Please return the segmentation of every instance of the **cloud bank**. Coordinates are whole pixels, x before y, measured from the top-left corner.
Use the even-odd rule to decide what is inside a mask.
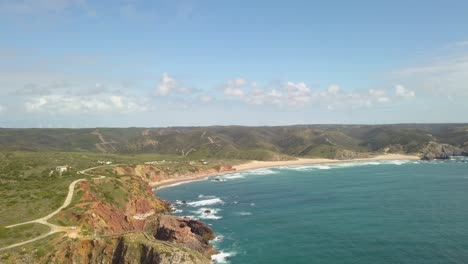
[[[113,95],[107,96],[80,96],[58,95],[48,95],[46,96],[42,96],[31,98],[24,103],[25,110],[30,113],[43,113],[66,114],[97,113],[126,113],[146,111],[148,108],[146,103],[142,102],[142,99],[130,98],[122,96]]]
[[[376,105],[397,101],[402,98],[407,99],[414,98],[416,95],[414,91],[408,89],[401,85],[397,85],[394,92],[383,89],[373,89],[350,91],[345,91],[339,86],[335,84],[330,85],[327,89],[312,89],[306,83],[289,81],[281,83],[278,87],[259,87],[257,83],[249,81],[244,78],[237,79],[228,81],[222,88],[225,96],[229,99],[238,100],[247,104],[260,106],[263,105],[271,105],[281,107],[292,107],[296,108],[305,107],[325,107],[329,109],[342,108],[349,108],[370,107]]]

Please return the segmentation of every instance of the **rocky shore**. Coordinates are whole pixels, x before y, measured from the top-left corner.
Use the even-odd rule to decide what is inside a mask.
[[[450,157],[455,156],[468,156],[468,147],[462,148],[447,144],[443,144],[435,142],[430,142],[422,151],[422,155],[421,159],[423,160],[446,159],[450,159]]]

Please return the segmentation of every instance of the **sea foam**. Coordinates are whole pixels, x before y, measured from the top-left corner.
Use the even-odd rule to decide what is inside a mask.
[[[233,173],[235,174],[230,174],[223,177],[225,179],[236,179],[245,178],[245,176],[241,173]]]
[[[241,179],[248,175],[265,175],[276,174],[280,172],[270,169],[253,169],[255,170],[250,170],[242,172],[232,173],[222,176],[222,179],[228,180]]]
[[[223,217],[216,215],[221,211],[220,209],[212,208],[201,208],[196,211],[192,211],[192,213],[197,214],[197,218],[200,219],[206,219],[215,220],[220,219]],[[209,211],[209,213],[205,213],[208,211]]]
[[[224,201],[219,198],[209,198],[211,199],[206,199],[198,201],[190,202],[187,203],[188,206],[195,207],[205,206],[219,204],[224,204]]]
[[[353,162],[335,163],[331,163],[324,165],[312,165],[292,166],[280,167],[280,169],[292,170],[297,171],[303,171],[324,170],[337,169],[342,168],[346,168],[366,166],[389,165],[402,165],[408,163],[412,161],[406,160],[389,160],[387,161],[357,161]],[[419,162],[411,162],[414,164],[419,164]]]
[[[220,253],[216,254],[211,257],[213,262],[216,263],[220,263],[218,264],[225,263],[229,263],[229,259],[237,254],[235,253],[237,252],[225,252],[221,251]]]

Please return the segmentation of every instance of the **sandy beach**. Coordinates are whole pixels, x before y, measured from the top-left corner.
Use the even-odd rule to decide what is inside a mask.
[[[235,172],[266,168],[286,166],[312,165],[321,164],[339,163],[356,162],[376,161],[393,160],[418,160],[421,158],[415,155],[393,154],[386,154],[384,155],[380,155],[368,158],[352,159],[346,160],[326,159],[316,158],[308,159],[300,158],[295,160],[275,161],[252,161],[233,166],[234,170],[215,173],[210,173],[192,176],[175,178],[149,183],[155,189],[176,185],[188,182],[203,180],[213,176],[217,176]]]

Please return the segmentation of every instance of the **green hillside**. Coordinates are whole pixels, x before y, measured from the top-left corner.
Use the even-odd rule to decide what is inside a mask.
[[[209,158],[272,160],[287,159],[293,156],[306,157],[346,158],[375,153],[391,152],[406,153],[417,153],[431,141],[449,144],[460,147],[468,147],[468,124],[403,124],[401,125],[310,125],[275,127],[253,127],[231,126],[154,128],[109,128],[87,129],[0,129],[0,149],[11,151],[40,151],[38,150],[132,154],[153,153],[166,154],[196,159]]]

